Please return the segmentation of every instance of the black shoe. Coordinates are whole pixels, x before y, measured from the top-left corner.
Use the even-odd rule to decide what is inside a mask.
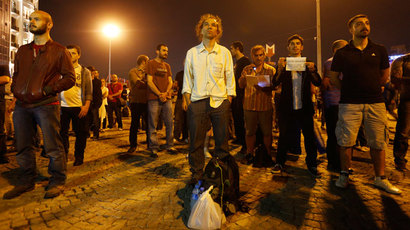
[[[320,178],[321,176],[322,175],[318,172],[317,167],[308,167],[308,171],[312,176],[316,178]]]
[[[168,155],[169,154],[174,155],[178,153],[177,149],[176,149],[173,147],[169,148],[167,150]]]
[[[158,158],[158,153],[157,155],[158,151],[156,149],[152,149],[154,150],[151,150],[150,157],[154,158]]]
[[[130,147],[127,152],[130,153],[134,153],[136,151],[136,147]]]
[[[34,184],[30,184],[26,185],[20,185],[16,186],[11,190],[7,192],[3,195],[3,199],[12,199],[19,196],[24,193],[29,191],[34,190],[35,186]]]
[[[407,170],[406,166],[406,162],[401,163],[397,164],[399,163],[395,163],[395,168],[399,171],[406,171]]]
[[[55,185],[57,186],[48,186],[47,191],[44,196],[44,199],[48,199],[53,198],[58,196],[63,192],[64,186],[60,185]]]
[[[242,164],[251,165],[254,161],[254,157],[253,155],[248,153],[248,154],[245,155],[245,156],[241,161]]]
[[[75,161],[73,165],[74,166],[79,166],[83,164],[83,161]]]
[[[7,157],[5,156],[1,156],[0,159],[0,164],[5,164],[9,163],[9,161]]]
[[[282,165],[277,163],[272,169],[271,172],[273,174],[278,174],[282,173],[283,169],[283,166]]]

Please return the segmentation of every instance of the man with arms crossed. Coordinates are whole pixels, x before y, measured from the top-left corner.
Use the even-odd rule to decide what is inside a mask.
[[[399,194],[401,190],[390,184],[385,175],[385,152],[387,137],[387,123],[386,110],[382,93],[382,88],[388,80],[389,72],[389,62],[387,52],[385,47],[374,43],[368,38],[370,31],[370,23],[367,16],[361,14],[353,17],[348,21],[348,25],[349,31],[352,35],[352,39],[349,44],[335,52],[329,76],[333,84],[337,86],[341,86],[341,94],[336,132],[337,141],[340,148],[341,172],[336,184],[337,187],[346,188],[349,182],[349,174],[348,170],[351,163],[352,151],[352,147],[355,143],[358,132],[363,121],[365,129],[371,156],[373,161],[375,173],[375,178],[374,185],[390,193]],[[341,72],[344,75],[342,81],[338,77]]]
[[[228,136],[229,110],[230,104],[232,97],[236,96],[235,87],[235,80],[233,72],[233,66],[231,54],[228,49],[222,46],[217,43],[222,35],[222,28],[221,19],[217,16],[210,14],[203,14],[196,26],[196,34],[201,43],[191,49],[187,52],[184,70],[184,79],[182,93],[186,100],[188,107],[188,121],[190,137],[189,159],[192,175],[191,184],[195,184],[202,176],[205,162],[204,149],[204,140],[211,121],[212,123],[215,141],[215,155],[221,159],[229,155]]]

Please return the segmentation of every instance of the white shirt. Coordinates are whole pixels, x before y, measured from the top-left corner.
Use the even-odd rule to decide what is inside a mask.
[[[219,107],[228,96],[236,96],[235,82],[232,57],[230,51],[226,48],[216,43],[212,51],[208,52],[202,42],[197,46],[190,49],[187,53],[185,63],[183,82],[182,94],[187,93],[191,94],[191,101],[193,102],[210,97],[210,106],[214,108]]]
[[[61,92],[61,106],[64,107],[81,107],[82,105],[82,100],[81,95],[82,97],[81,80],[82,80],[81,75],[82,69],[81,65],[79,65],[74,68],[76,77],[75,84],[74,86],[67,90]]]
[[[292,71],[291,73],[292,75],[293,101],[293,109],[296,110],[302,109],[302,97],[301,93],[302,85],[302,76],[301,72],[296,71]]]

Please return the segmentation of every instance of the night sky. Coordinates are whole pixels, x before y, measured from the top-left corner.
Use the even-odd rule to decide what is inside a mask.
[[[112,43],[112,72],[123,78],[128,78],[128,72],[136,63],[136,59],[139,54],[146,54],[151,58],[155,57],[155,48],[158,43],[166,43],[169,48],[169,56],[167,61],[170,65],[174,74],[181,70],[186,51],[199,43],[194,32],[194,28],[201,14],[210,13],[219,15],[222,19],[224,32],[220,43],[227,47],[236,39],[245,43],[245,55],[249,56],[250,48],[257,44],[276,44],[276,54],[272,60],[276,60],[281,56],[287,56],[286,41],[289,36],[295,33],[300,34],[305,39],[304,56],[316,61],[316,43],[314,39],[316,32],[315,26],[316,20],[315,0],[176,0],[40,0],[39,9],[49,12],[52,16],[54,21],[54,27],[51,32],[52,39],[64,45],[77,44],[82,48],[82,56],[79,62],[85,66],[94,65],[100,72],[100,77],[105,77],[108,73],[108,40],[101,31],[105,23],[112,22],[118,24],[122,31],[119,37],[114,39]],[[346,24],[347,20],[356,14],[363,13],[369,16],[371,24],[371,33],[370,37],[374,42],[384,44],[389,51],[391,46],[403,44],[410,48],[410,1],[406,0],[321,0],[322,48],[322,56],[324,61],[331,55],[330,46],[335,39],[351,39]]]

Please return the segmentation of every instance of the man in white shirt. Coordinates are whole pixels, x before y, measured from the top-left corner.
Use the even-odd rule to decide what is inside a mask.
[[[81,55],[80,47],[76,45],[68,45],[67,48],[70,53],[76,76],[75,85],[71,88],[65,91],[61,92],[60,96],[61,98],[61,120],[60,118],[61,127],[60,134],[61,134],[66,155],[66,160],[69,149],[69,139],[68,133],[71,120],[72,122],[72,127],[75,133],[76,138],[75,143],[75,152],[74,150],[75,159],[74,166],[78,166],[83,164],[85,147],[86,147],[86,142],[89,132],[89,127],[87,115],[93,97],[92,92],[92,87],[91,72],[86,68],[80,65],[78,61]]]
[[[217,43],[222,35],[222,28],[221,19],[217,16],[210,14],[203,14],[196,26],[196,34],[201,43],[188,51],[186,57],[182,93],[186,100],[188,107],[188,119],[190,136],[189,161],[191,167],[192,177],[191,183],[195,183],[202,178],[203,170],[205,162],[204,151],[204,140],[211,121],[212,123],[215,141],[215,155],[221,159],[229,155],[228,137],[229,107],[233,97],[236,96],[235,85],[235,80],[233,70],[233,63],[230,51]]]

